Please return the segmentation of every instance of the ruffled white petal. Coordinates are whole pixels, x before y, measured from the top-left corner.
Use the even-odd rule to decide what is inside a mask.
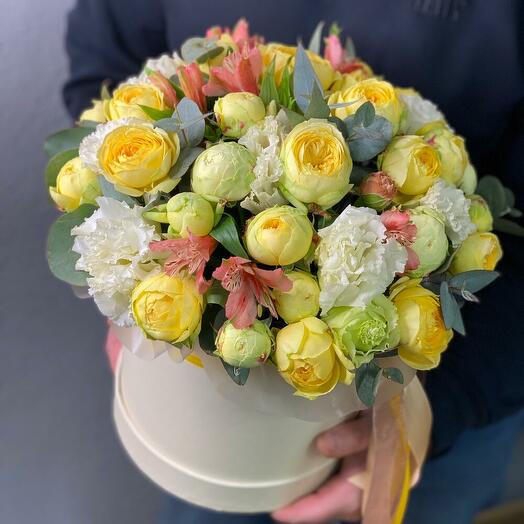
[[[415,92],[411,93],[400,93],[399,98],[404,102],[406,109],[406,116],[402,123],[401,131],[406,134],[414,134],[425,125],[431,122],[445,120],[444,116],[435,104],[429,100],[425,99]]]

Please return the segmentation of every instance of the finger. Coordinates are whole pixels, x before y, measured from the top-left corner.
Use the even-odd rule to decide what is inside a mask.
[[[371,431],[371,414],[365,413],[362,417],[342,423],[327,431],[318,436],[316,440],[316,445],[319,451],[327,457],[342,458],[350,454],[356,453],[367,449],[369,443]]]
[[[361,497],[361,490],[348,481],[348,477],[364,468],[367,453],[363,452],[346,459],[342,472],[330,480],[316,492],[303,498],[292,504],[273,513],[272,517],[277,521],[286,523],[319,524],[336,519],[356,520],[360,517]]]

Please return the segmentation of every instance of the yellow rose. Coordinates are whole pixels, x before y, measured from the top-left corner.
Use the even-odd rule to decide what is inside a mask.
[[[80,121],[89,121],[103,123],[107,121],[106,117],[104,113],[104,107],[103,101],[99,100],[92,100],[92,107],[87,109],[83,111],[79,118]]]
[[[293,264],[303,258],[308,252],[310,248],[314,230],[305,212],[290,206],[284,205],[267,209],[256,215],[247,222],[245,237],[245,243],[249,254],[257,261],[267,265],[282,266]]]
[[[56,179],[56,186],[49,188],[49,194],[53,200],[61,210],[68,212],[75,211],[82,203],[94,203],[95,199],[101,194],[98,183],[96,173],[83,166],[79,156],[66,162],[59,172]]]
[[[441,311],[439,297],[429,290],[420,285],[421,279],[410,279],[406,277],[401,279],[392,287],[390,297],[397,309],[399,318],[400,340],[398,354],[405,363],[417,370],[427,370],[436,367],[440,361],[441,354],[447,347],[453,335],[451,330],[446,329]]]
[[[198,293],[194,279],[171,276],[162,273],[148,277],[137,285],[132,293],[131,302],[133,316],[137,324],[148,338],[166,341],[172,343],[180,343],[199,333],[202,315],[205,306],[203,296]]]
[[[292,70],[294,67],[295,57],[297,50],[297,46],[288,46],[277,43],[268,43],[270,44],[259,46],[261,52],[265,70],[269,67],[274,58],[275,61],[275,80],[277,84],[280,84],[285,67],[289,64]],[[306,53],[319,80],[323,90],[327,90],[335,80],[338,75],[331,65],[329,61],[306,49]]]
[[[494,270],[502,257],[503,252],[498,238],[495,234],[488,232],[478,232],[469,236],[458,249],[453,258],[450,268],[451,274],[456,274],[472,270]]]
[[[283,142],[280,157],[283,163],[284,172],[279,181],[280,187],[298,201],[306,203],[315,203],[323,207],[331,207],[337,203],[347,194],[350,189],[349,179],[353,164],[348,147],[343,136],[335,126],[324,120],[312,119],[296,125]]]
[[[388,82],[374,78],[370,78],[357,83],[342,91],[333,92],[328,100],[328,104],[337,104],[351,102],[355,103],[331,110],[333,115],[343,119],[354,114],[360,106],[369,101],[373,104],[376,114],[385,118],[393,125],[393,134],[396,134],[399,128],[404,106],[398,97],[394,87]]]
[[[274,360],[280,373],[285,380],[296,389],[295,395],[311,399],[329,393],[339,382],[350,383],[353,375],[348,371],[353,369],[353,365],[342,353],[336,345],[329,328],[323,321],[315,317],[309,317],[287,326],[280,330],[276,337],[276,347],[274,355]]]
[[[425,142],[420,136],[407,135],[393,138],[387,148],[378,158],[378,165],[379,169],[386,172],[393,180],[400,192],[406,195],[420,195],[425,193],[441,175],[441,163],[439,155],[435,148]]]
[[[120,126],[107,134],[98,153],[98,159],[106,178],[115,185],[116,189],[131,196],[140,196],[147,192],[154,192],[158,191],[169,192],[176,186],[177,181],[168,177],[169,171],[178,159],[180,151],[179,137],[174,133],[169,134],[165,131],[146,122]]]
[[[166,110],[167,106],[164,101],[164,96],[161,91],[151,84],[142,83],[140,84],[124,84],[115,89],[112,98],[103,102],[104,114],[107,120],[116,120],[121,118],[130,117],[138,118],[144,120],[150,120],[150,117],[141,109],[140,105],[151,107],[158,110]]]
[[[250,127],[263,120],[266,115],[266,110],[262,99],[256,95],[249,92],[236,92],[229,93],[217,100],[214,105],[214,111],[219,126],[225,136],[236,138],[243,136]]]

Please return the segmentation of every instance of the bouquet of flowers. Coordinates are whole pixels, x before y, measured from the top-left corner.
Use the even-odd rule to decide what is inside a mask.
[[[63,214],[51,228],[47,255],[52,273],[74,286],[86,286],[101,312],[116,326],[138,326],[145,339],[165,342],[189,356],[196,346],[219,359],[232,379],[242,386],[255,366],[274,366],[296,395],[312,399],[328,394],[340,383],[353,384],[362,403],[372,406],[380,377],[402,384],[404,377],[397,367],[380,366],[381,359],[395,355],[415,371],[436,368],[455,331],[465,335],[460,308],[499,275],[494,271],[503,253],[493,228],[518,229],[504,215],[517,215],[511,192],[491,175],[478,181],[462,137],[455,133],[437,107],[413,89],[396,87],[373,72],[356,54],[349,38],[344,48],[336,25],[323,40],[320,24],[307,47],[270,43],[249,34],[247,22],[240,20],[233,30],[211,27],[204,37],[189,38],[177,53],[148,61],[140,74],[118,85],[111,93],[104,85],[100,99],[81,115],[77,126],[48,137],[45,148],[51,157],[45,173],[50,195]]]

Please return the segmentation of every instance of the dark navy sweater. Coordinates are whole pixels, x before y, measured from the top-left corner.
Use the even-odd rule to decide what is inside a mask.
[[[138,72],[145,59],[178,48],[187,37],[202,34],[210,25],[232,26],[241,15],[250,21],[252,30],[265,36],[266,40],[293,43],[301,36],[306,43],[318,21],[337,22],[354,41],[359,55],[372,66],[373,70],[398,86],[412,86],[439,105],[454,128],[465,137],[472,161],[481,175],[491,173],[498,176],[516,192],[518,207],[523,208],[524,169],[524,2],[516,0],[326,0],[80,0],[69,16],[66,44],[70,60],[70,77],[64,89],[64,98],[71,115],[75,117],[98,95],[101,82],[109,78],[114,84]],[[504,277],[482,292],[480,305],[467,304],[464,314],[468,337],[457,336],[443,356],[441,366],[427,375],[426,388],[434,409],[433,450],[438,454],[449,448],[462,430],[489,424],[524,408],[524,241],[501,234],[505,255],[500,267]]]

